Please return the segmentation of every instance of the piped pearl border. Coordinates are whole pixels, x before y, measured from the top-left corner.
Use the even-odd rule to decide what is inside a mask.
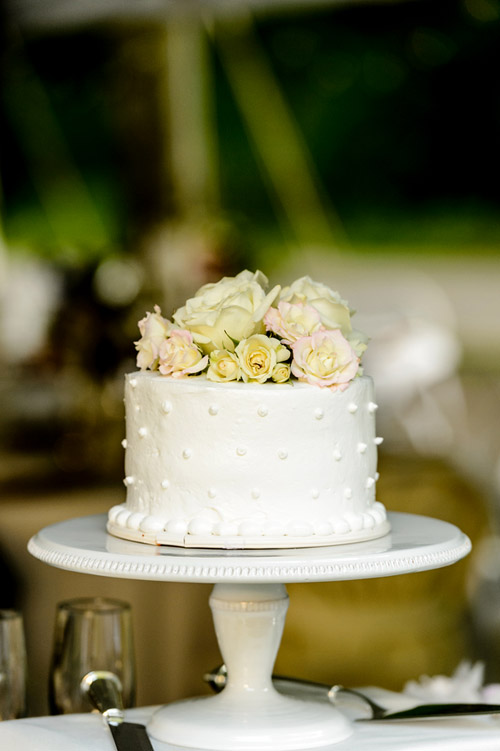
[[[317,534],[300,535],[292,533],[288,535],[270,533],[266,535],[259,534],[257,529],[248,524],[247,534],[213,534],[201,526],[192,533],[177,531],[174,524],[171,531],[165,531],[145,532],[140,530],[122,526],[118,523],[108,520],[107,527],[108,532],[116,537],[134,542],[187,548],[233,550],[257,550],[324,547],[372,540],[382,537],[390,532],[390,525],[387,520],[377,523],[373,522],[370,528],[347,529],[347,524],[344,532],[325,535]]]

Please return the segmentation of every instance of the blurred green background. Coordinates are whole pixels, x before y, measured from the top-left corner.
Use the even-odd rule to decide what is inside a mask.
[[[284,96],[290,115],[305,142],[326,204],[333,207],[342,230],[335,242],[368,252],[409,246],[417,252],[495,252],[500,234],[498,210],[498,145],[499,113],[496,77],[499,52],[499,8],[494,0],[445,1],[438,4],[429,2],[305,5],[279,12],[272,5],[249,19],[214,7],[189,17],[178,4],[165,11],[165,22],[157,17],[132,19],[126,8],[107,19],[93,21],[90,5],[87,23],[62,19],[41,8],[35,19],[14,11],[4,26],[2,171],[5,233],[9,247],[21,246],[62,265],[88,265],[112,252],[134,252],[139,233],[178,211],[165,145],[169,127],[166,108],[179,106],[168,95],[168,39],[170,27],[184,26],[185,37],[208,36],[196,42],[205,64],[206,138],[211,142],[216,188],[204,208],[217,209],[240,235],[242,261],[252,266],[271,245],[277,251],[298,240],[279,221],[282,208],[269,180],[264,156],[248,133],[248,124],[232,88],[232,71],[241,59],[250,73],[263,61]],[[262,97],[253,102],[264,120],[276,110]],[[245,45],[236,46],[233,39],[240,39],[263,60],[245,60]],[[309,243],[324,242],[326,238],[312,228]],[[190,87],[189,73],[174,85]],[[186,68],[199,65],[194,53]]]

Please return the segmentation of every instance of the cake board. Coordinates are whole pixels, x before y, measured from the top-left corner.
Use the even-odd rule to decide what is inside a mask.
[[[28,547],[31,554],[52,566],[76,572],[113,577],[162,581],[202,582],[215,584],[210,599],[216,633],[223,658],[228,669],[228,683],[219,695],[175,702],[157,710],[147,727],[153,738],[178,746],[216,751],[240,751],[255,749],[283,751],[331,746],[349,737],[354,729],[341,712],[328,703],[282,696],[273,688],[271,676],[283,630],[288,602],[286,583],[334,581],[383,577],[433,569],[453,564],[468,554],[471,548],[470,539],[455,526],[439,520],[411,514],[390,513],[391,533],[374,540],[331,547],[269,550],[198,550],[140,544],[112,537],[106,531],[106,514],[68,520],[45,528],[30,540]]]

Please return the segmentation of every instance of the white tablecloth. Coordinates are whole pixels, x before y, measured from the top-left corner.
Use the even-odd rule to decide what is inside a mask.
[[[496,717],[485,716],[456,718],[452,720],[424,720],[410,722],[364,723],[353,723],[354,734],[348,739],[327,748],[337,751],[485,751],[489,749],[500,750],[500,715]],[[0,723],[0,749],[12,751],[114,751],[115,747],[111,735],[98,714],[76,714],[53,717],[31,718]],[[142,708],[128,711],[126,716],[129,721],[146,724],[155,708]],[[151,739],[155,751],[171,751],[175,747]]]

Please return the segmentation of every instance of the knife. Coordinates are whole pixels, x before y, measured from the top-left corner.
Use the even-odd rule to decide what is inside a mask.
[[[117,751],[154,751],[144,725],[125,721],[122,697],[122,688],[120,680],[114,673],[107,671],[91,671],[84,676],[81,682],[81,690],[88,698],[91,703],[101,714],[105,720],[111,732]]]
[[[500,705],[478,702],[469,703],[463,702],[430,703],[417,705],[407,709],[394,711],[384,708],[364,693],[356,689],[352,689],[337,685],[330,688],[327,693],[328,699],[335,705],[338,693],[345,693],[353,695],[364,701],[370,708],[372,716],[368,718],[356,718],[360,721],[414,720],[419,719],[446,718],[457,716],[500,713]]]
[[[356,721],[363,722],[395,720],[394,721],[400,720],[433,719],[431,718],[444,719],[457,716],[487,715],[500,713],[500,705],[495,705],[483,703],[440,703],[436,704],[428,704],[418,705],[410,709],[392,712],[386,710],[384,714],[377,715],[367,718],[357,718]]]
[[[405,710],[392,711],[381,706],[368,696],[359,690],[325,684],[307,680],[277,675],[273,675],[273,684],[277,690],[286,694],[299,695],[310,694],[320,696],[335,705],[338,693],[344,693],[354,695],[370,707],[371,717],[355,719],[359,722],[411,720],[430,718],[446,718],[463,715],[495,714],[500,713],[500,705],[483,703],[438,703],[418,705]],[[204,679],[216,692],[220,692],[224,688],[227,678],[226,666],[222,665],[212,671],[204,675]]]

